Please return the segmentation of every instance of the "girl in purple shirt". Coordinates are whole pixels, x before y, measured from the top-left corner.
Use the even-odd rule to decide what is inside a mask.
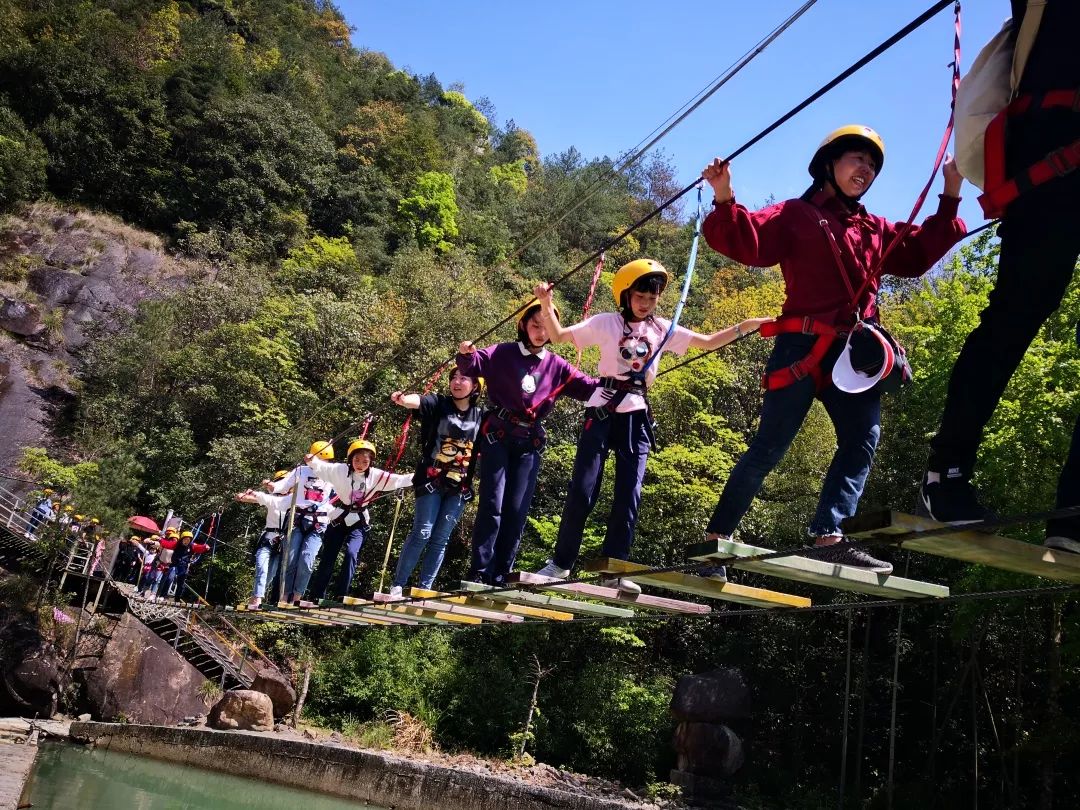
[[[470,341],[461,344],[456,360],[458,369],[468,376],[485,378],[490,406],[481,426],[478,455],[480,459],[478,505],[472,540],[472,557],[469,580],[499,585],[512,568],[533,496],[546,436],[540,420],[552,409],[557,398],[564,394],[584,402],[594,393],[598,380],[584,374],[561,357],[544,349],[548,339],[546,327],[539,315],[540,303],[532,302],[518,320],[518,340],[477,349]]]

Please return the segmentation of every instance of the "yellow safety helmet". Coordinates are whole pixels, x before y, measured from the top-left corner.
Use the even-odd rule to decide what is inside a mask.
[[[84,516],[80,514],[75,514],[73,519],[78,522],[80,522],[84,520]]]
[[[815,180],[828,179],[824,171],[827,163],[850,149],[865,148],[871,152],[875,160],[877,175],[881,172],[885,157],[885,146],[883,140],[875,130],[867,126],[853,124],[839,127],[828,134],[819,145],[808,166],[808,171]]]
[[[91,524],[98,525],[100,524],[100,520],[96,517],[92,517],[90,520]]]
[[[308,454],[317,456],[323,460],[330,461],[334,459],[334,453],[332,443],[328,441],[316,441],[310,445]]]
[[[59,504],[60,505],[58,501],[51,501],[50,504],[51,508],[55,510],[59,508]]]
[[[43,496],[49,496],[54,494],[54,490],[50,488],[45,488],[42,492]]]
[[[174,535],[178,533],[178,529],[174,527],[168,527],[165,532],[166,536],[172,534]]]
[[[131,542],[139,542],[141,538],[137,535],[131,535],[130,538],[129,538]]]
[[[273,482],[279,481],[286,477],[290,472],[287,470],[277,470],[272,474],[271,479]]]
[[[347,459],[351,459],[354,453],[360,451],[366,451],[370,452],[373,459],[376,455],[376,448],[375,444],[365,439],[358,438],[349,445],[347,451]]]
[[[650,275],[657,275],[662,277],[661,292],[665,289],[670,279],[670,275],[663,265],[653,259],[638,259],[625,264],[616,271],[613,278],[611,287],[616,304],[620,307],[624,306],[623,299],[624,294],[640,279]]]
[[[67,504],[63,506],[63,510],[66,512],[73,512],[74,507],[69,504]]]
[[[180,534],[180,538],[183,539],[187,538],[188,539],[192,539],[194,535],[191,531],[185,530]]]

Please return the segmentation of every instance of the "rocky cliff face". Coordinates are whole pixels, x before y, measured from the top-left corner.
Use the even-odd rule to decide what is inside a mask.
[[[132,228],[109,216],[82,211],[66,211],[43,203],[0,221],[0,472],[13,471],[21,446],[50,446],[50,427],[59,410],[72,402],[77,394],[82,352],[90,341],[108,338],[142,300],[177,290],[207,273],[203,266],[168,255],[158,236]]]

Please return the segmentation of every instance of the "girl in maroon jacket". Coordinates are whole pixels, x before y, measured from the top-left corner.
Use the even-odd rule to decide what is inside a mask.
[[[883,167],[885,147],[879,135],[868,127],[852,125],[831,132],[817,149],[808,168],[814,182],[802,196],[752,212],[734,201],[729,164],[716,158],[702,174],[714,190],[714,209],[704,221],[703,232],[710,247],[738,262],[753,266],[780,265],[787,295],[775,329],[776,342],[766,368],[765,393],[757,435],[732,472],[708,526],[709,539],[730,538],[758,492],[767,474],[779,463],[800,428],[815,397],[820,398],[837,432],[837,445],[809,531],[818,550],[811,556],[834,563],[863,567],[879,573],[891,573],[892,566],[843,541],[840,522],[856,512],[880,437],[880,386],[852,394],[838,389],[830,373],[844,345],[844,338],[858,320],[876,322],[878,279],[870,276],[889,248],[881,272],[904,277],[920,277],[964,236],[966,228],[957,215],[961,178],[951,157],[943,164],[944,190],[936,213],[904,234],[902,225],[868,213],[859,202]]]

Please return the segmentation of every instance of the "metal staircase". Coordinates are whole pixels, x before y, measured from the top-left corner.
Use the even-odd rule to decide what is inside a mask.
[[[123,596],[128,611],[167,643],[212,682],[216,682],[224,690],[250,687],[261,669],[277,669],[251,640],[220,615],[214,618],[223,625],[223,629],[236,639],[236,644],[205,621],[198,613],[205,605],[172,602],[162,603],[136,597],[134,586],[93,575],[89,570],[94,550],[92,544],[74,540],[56,562],[65,575],[79,576],[98,583],[99,593],[93,604],[96,608],[103,589]],[[0,567],[43,573],[49,565],[44,544],[29,533],[29,505],[0,485]],[[253,661],[260,658],[258,667]]]

